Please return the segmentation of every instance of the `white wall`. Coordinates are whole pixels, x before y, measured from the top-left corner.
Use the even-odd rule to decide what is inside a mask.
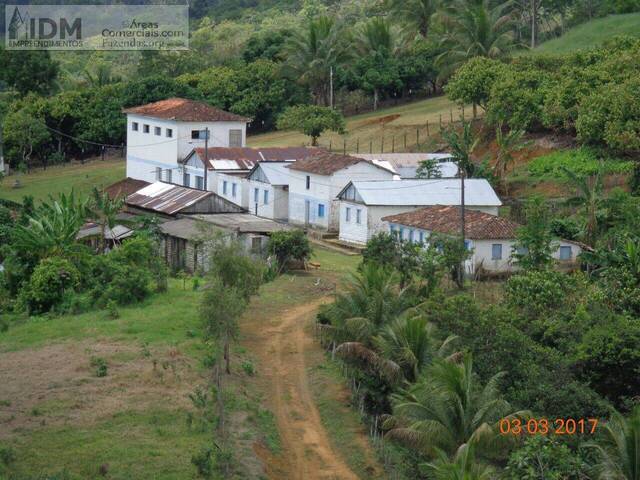
[[[248,209],[250,213],[262,217],[277,220],[288,221],[288,190],[282,186],[274,186],[270,184],[253,180],[246,180],[248,199]],[[264,203],[265,190],[268,192],[268,203]],[[258,198],[256,203],[255,196],[255,189],[258,189]]]
[[[358,244],[366,244],[370,236],[367,228],[369,211],[367,207],[362,204],[344,201],[340,201],[339,214],[340,218],[339,223],[339,239],[346,242]],[[350,211],[349,220],[347,220],[347,209]],[[360,221],[358,224],[358,211],[360,211]]]
[[[246,179],[236,175],[231,175],[214,171],[210,178],[213,180],[209,190],[216,192],[220,196],[244,208],[248,208],[249,199],[248,192],[248,187]],[[227,188],[225,194],[224,187],[226,181]],[[235,195],[233,195],[234,191],[234,184],[235,186]]]
[[[339,230],[339,203],[336,199],[337,195],[350,181],[375,180],[393,180],[393,173],[363,162],[350,166],[329,176],[321,175],[294,170],[290,170],[289,196],[289,222],[294,224],[305,225],[305,203],[309,202],[310,209],[309,222],[312,227],[334,230]],[[318,217],[319,205],[324,205],[324,217]],[[306,189],[306,175],[310,175],[310,188]]]
[[[242,122],[181,122],[150,117],[133,114],[127,114],[127,155],[126,176],[151,182],[156,181],[156,167],[163,169],[162,180],[167,180],[164,171],[168,169],[172,171],[171,182],[183,185],[182,171],[178,161],[184,158],[194,147],[204,147],[204,140],[191,140],[191,130],[203,130],[208,127],[210,131],[210,146],[229,147],[229,130],[237,129],[242,131],[242,142],[244,147],[246,139],[246,124]],[[133,125],[135,121],[138,125],[138,131],[133,131]],[[149,133],[144,133],[144,125],[149,125]],[[167,137],[167,129],[172,129],[172,137]],[[160,135],[155,135],[156,127],[160,127]]]

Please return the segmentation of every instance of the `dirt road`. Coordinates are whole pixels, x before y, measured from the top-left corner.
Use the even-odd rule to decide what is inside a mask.
[[[270,479],[312,480],[323,479],[357,480],[358,476],[353,473],[339,453],[333,449],[313,399],[307,375],[307,364],[305,350],[317,347],[305,326],[309,325],[318,307],[326,300],[322,299],[287,310],[278,318],[273,318],[270,324],[259,324],[245,325],[251,350],[258,357],[266,392],[268,405],[275,415],[284,453],[276,457],[260,446],[255,447],[257,452],[264,462]]]

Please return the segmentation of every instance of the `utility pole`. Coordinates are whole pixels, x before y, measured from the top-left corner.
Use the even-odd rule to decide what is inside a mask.
[[[330,108],[334,109],[333,108],[333,68],[334,67],[330,66]]]
[[[462,168],[460,168],[460,164],[458,163],[460,172],[459,170],[461,184],[461,232],[462,252],[466,251],[465,232],[465,170]],[[465,260],[462,260],[460,267],[459,275],[460,285],[464,285],[464,274]]]
[[[207,126],[205,129],[205,158],[203,163],[204,165],[204,190],[207,191],[208,187],[207,183],[208,169],[208,151],[209,133],[209,129]]]

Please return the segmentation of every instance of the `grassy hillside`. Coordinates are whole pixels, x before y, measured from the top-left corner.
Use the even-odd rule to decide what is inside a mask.
[[[341,152],[346,142],[346,152],[368,153],[372,149],[374,154],[383,150],[390,153],[393,149],[397,152],[414,151],[418,148],[425,148],[438,128],[441,117],[444,124],[450,122],[452,115],[455,122],[460,118],[462,111],[445,96],[441,96],[351,117],[347,118],[347,134],[343,136],[335,133],[326,133],[319,140],[320,146]],[[309,144],[310,138],[293,130],[283,132],[274,132],[253,136],[248,139],[249,146],[300,146]],[[465,118],[471,117],[471,108],[465,108]],[[427,133],[427,121],[430,127]]]
[[[561,37],[545,42],[531,52],[534,54],[560,54],[569,53],[575,51],[588,49],[599,45],[608,39],[618,35],[623,35],[640,36],[640,13],[632,13],[621,15],[613,15],[603,18],[593,20],[569,30],[566,34]]]

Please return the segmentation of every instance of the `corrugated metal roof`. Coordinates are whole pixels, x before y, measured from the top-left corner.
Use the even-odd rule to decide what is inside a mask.
[[[271,233],[269,232],[291,229],[288,225],[265,218],[260,217],[247,213],[236,213],[232,214],[202,214],[194,215],[191,217],[210,223],[219,227],[243,233]]]
[[[291,162],[260,162],[259,167],[262,171],[271,185],[281,186],[289,184],[291,176],[287,166]]]
[[[170,215],[174,214],[213,194],[213,192],[193,189],[161,182],[156,182],[130,195],[126,199],[126,203],[130,205],[163,213]]]
[[[356,154],[355,156],[369,160],[387,161],[396,168],[403,166],[418,166],[420,162],[429,159],[441,161],[445,161],[452,158],[452,155],[448,153],[425,153],[382,153]]]
[[[352,182],[343,189],[339,196],[352,184],[366,205],[404,206],[437,205],[460,205],[461,192],[459,179],[429,179],[419,180],[362,181]],[[471,206],[500,206],[502,203],[486,179],[466,179],[465,184],[465,204]]]
[[[144,187],[149,185],[149,182],[128,177],[112,184],[104,189],[108,196],[112,199],[122,196],[126,197],[126,196],[139,190]]]
[[[259,162],[270,162],[295,161],[309,156],[319,151],[317,148],[301,147],[268,147],[262,148],[240,147],[209,147],[207,152],[202,148],[195,148],[195,154],[199,157],[201,161],[205,158],[205,152],[209,161],[209,167],[218,170],[250,170]]]

